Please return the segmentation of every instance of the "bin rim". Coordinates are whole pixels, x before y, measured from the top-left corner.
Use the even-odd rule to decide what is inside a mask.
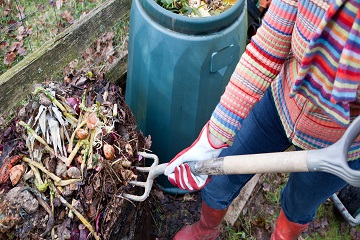
[[[140,5],[149,16],[153,20],[164,27],[170,30],[181,33],[195,35],[203,35],[208,34],[215,33],[222,30],[226,28],[236,21],[241,15],[244,10],[246,1],[244,0],[238,0],[232,7],[225,11],[217,15],[206,17],[190,17],[177,14],[163,8],[153,0],[133,0],[135,1],[139,1]]]

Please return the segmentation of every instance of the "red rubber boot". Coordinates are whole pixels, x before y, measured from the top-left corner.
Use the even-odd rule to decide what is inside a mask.
[[[308,227],[309,224],[299,224],[292,222],[289,221],[286,217],[283,211],[284,210],[281,210],[278,218],[276,224],[275,229],[271,236],[271,240],[296,240],[298,237],[302,232],[304,230]]]
[[[215,240],[220,233],[220,227],[223,219],[228,209],[222,210],[217,210],[211,208],[203,202],[202,203],[201,217],[199,221],[191,225],[187,226],[181,230],[174,236],[173,240]]]

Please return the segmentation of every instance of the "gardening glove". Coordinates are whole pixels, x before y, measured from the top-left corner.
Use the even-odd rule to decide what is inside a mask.
[[[210,179],[208,175],[195,175],[191,172],[190,167],[186,162],[204,160],[211,159],[217,157],[223,149],[229,146],[226,144],[222,144],[221,146],[217,147],[212,144],[209,139],[209,135],[210,135],[208,126],[209,124],[208,122],[203,128],[199,136],[191,146],[185,149],[179,153],[170,161],[165,169],[164,173],[168,178],[171,183],[181,189],[188,190],[198,190],[204,187]]]

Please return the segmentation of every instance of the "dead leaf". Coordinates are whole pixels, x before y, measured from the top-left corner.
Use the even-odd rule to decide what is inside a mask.
[[[25,165],[21,164],[17,165],[16,165],[10,169],[9,175],[13,186],[15,186],[19,181],[24,173],[26,169]]]
[[[2,50],[9,46],[9,42],[5,41],[1,41],[3,42],[0,42],[0,50]]]
[[[9,52],[13,52],[14,51],[21,46],[22,46],[22,42],[13,42],[12,44],[8,49]]]
[[[14,62],[16,58],[16,54],[13,52],[7,52],[9,53],[5,53],[4,58],[4,64],[8,66],[11,66],[13,62]]]
[[[17,52],[20,56],[24,56],[27,55],[27,50],[25,48],[21,47],[20,46],[17,50]]]
[[[70,12],[66,10],[67,11],[62,12],[61,17],[65,19],[65,21],[69,23],[73,23],[74,19]]]
[[[25,7],[17,5],[17,9],[18,13],[17,16],[19,20],[20,21],[24,19],[25,17],[24,11]]]
[[[115,33],[113,32],[107,32],[105,35],[105,42],[107,42],[113,39],[115,35]]]
[[[56,6],[57,10],[61,10],[59,9],[61,8],[63,4],[63,0],[57,0],[56,2]]]
[[[23,36],[25,32],[25,27],[24,26],[20,26],[18,29],[18,36],[17,34],[16,39],[20,41],[23,40],[24,36]]]

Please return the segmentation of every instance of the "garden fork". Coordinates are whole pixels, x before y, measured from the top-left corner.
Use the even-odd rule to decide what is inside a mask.
[[[360,171],[351,169],[348,164],[348,153],[352,144],[360,133],[360,116],[353,121],[340,139],[335,143],[323,149],[311,150],[305,150],[285,152],[279,152],[258,154],[238,155],[221,157],[202,161],[187,162],[190,166],[193,173],[199,175],[220,175],[243,174],[290,172],[315,172],[319,171],[333,174],[341,178],[351,185],[356,187],[360,187]],[[156,155],[143,152],[138,152],[143,157],[155,160],[150,167],[135,167],[139,172],[149,172],[146,182],[131,181],[130,184],[146,188],[143,195],[139,196],[130,194],[123,194],[125,198],[135,201],[144,201],[149,195],[155,178],[164,173],[167,163],[159,164],[159,160]]]

